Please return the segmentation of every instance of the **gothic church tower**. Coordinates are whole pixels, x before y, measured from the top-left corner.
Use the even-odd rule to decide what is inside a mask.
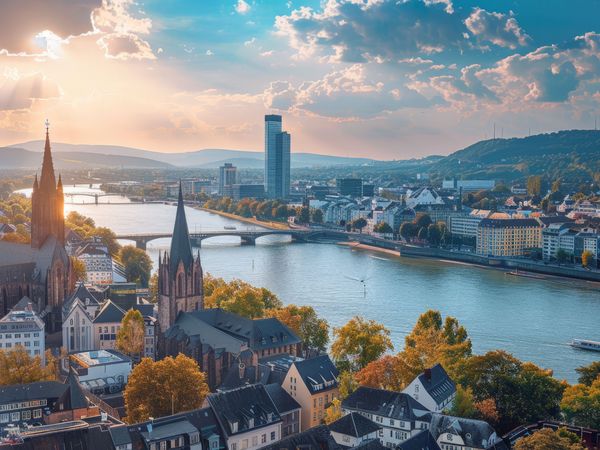
[[[159,298],[158,303],[158,319],[162,333],[172,326],[180,311],[186,312],[203,309],[204,305],[203,276],[199,253],[194,257],[192,250],[184,207],[182,189],[180,183],[176,217],[171,244],[170,251],[159,258],[158,281]]]

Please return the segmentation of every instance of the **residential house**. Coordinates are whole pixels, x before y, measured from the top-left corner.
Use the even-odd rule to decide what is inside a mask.
[[[93,321],[97,310],[100,308],[100,304],[95,296],[90,292],[88,288],[81,283],[67,301],[63,304],[62,313],[63,322],[62,325],[62,342],[68,353],[90,350],[95,348],[94,339],[93,340],[94,332]]]
[[[282,421],[276,407],[264,386],[260,384],[256,384],[224,392],[215,393],[208,396],[208,402],[212,409],[223,432],[226,445],[229,450],[252,450],[261,448],[278,441],[281,439],[281,425]]]
[[[485,421],[449,416],[435,413],[431,415],[429,431],[435,439],[441,450],[471,450],[508,449],[501,438],[489,424]]]
[[[112,393],[121,391],[127,382],[130,373],[132,369],[132,359],[115,350],[93,350],[69,355],[70,366],[73,372],[77,375],[79,382],[88,390],[97,394]]]
[[[264,447],[264,450],[280,450],[284,449],[293,450],[342,450],[342,448],[333,438],[327,426],[325,425],[318,425],[300,433],[285,438],[280,441]]]
[[[429,411],[425,406],[406,393],[384,390],[361,386],[341,402],[343,414],[357,413],[361,414],[381,427],[378,437],[386,447],[395,447],[428,427]]]
[[[428,430],[422,430],[407,440],[403,442],[396,447],[397,450],[442,450],[435,439]]]
[[[86,268],[87,282],[96,285],[109,285],[115,282],[125,282],[126,280],[123,267],[116,263],[110,254],[106,245],[98,237],[94,237],[91,241],[86,242],[77,249],[75,256],[83,262]]]
[[[301,424],[301,406],[277,383],[273,383],[265,385],[265,389],[273,402],[282,421],[281,428],[281,437],[284,438],[300,432]]]
[[[541,248],[542,244],[541,225],[534,219],[498,219],[486,218],[480,221],[477,231],[477,241],[476,252],[481,255],[485,256],[500,257],[508,257],[523,256],[526,250]]]
[[[0,319],[0,351],[7,351],[14,350],[18,345],[26,350],[30,357],[39,357],[43,366],[45,363],[45,326],[44,322],[35,311],[31,300],[25,296],[5,316]]]
[[[454,382],[448,375],[442,366],[439,363],[431,368],[427,369],[413,380],[402,392],[408,394],[430,411],[435,412],[440,412],[451,408],[456,394],[456,386]]]
[[[121,322],[126,312],[110,300],[106,300],[98,311],[96,316],[93,320],[93,349],[99,350],[102,349],[115,349],[116,345],[116,337],[121,326]]]
[[[433,189],[429,187],[423,187],[413,191],[409,191],[405,198],[406,207],[413,208],[420,205],[444,205],[445,203],[442,197]]]
[[[333,399],[339,396],[338,385],[338,378],[339,372],[327,354],[296,362],[291,365],[281,386],[302,406],[301,431],[306,430],[321,423],[324,416],[324,410]]]
[[[352,412],[343,416],[329,425],[329,429],[334,440],[339,444],[345,447],[356,447],[365,441],[378,440],[379,433],[382,429],[382,426],[375,423],[364,416],[356,412]]]

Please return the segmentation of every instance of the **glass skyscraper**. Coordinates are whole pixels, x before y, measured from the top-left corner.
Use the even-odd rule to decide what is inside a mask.
[[[265,193],[268,198],[279,199],[284,199],[289,197],[290,189],[290,159],[291,141],[289,133],[282,131],[282,117],[279,115],[265,115]]]

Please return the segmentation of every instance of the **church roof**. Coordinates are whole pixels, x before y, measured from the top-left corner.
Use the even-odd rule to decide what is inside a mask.
[[[39,185],[40,189],[46,190],[47,189],[53,191],[56,189],[56,181],[55,177],[52,157],[48,130],[47,128],[46,137],[42,169]]]
[[[192,249],[189,236],[189,232],[185,213],[182,190],[181,183],[180,183],[177,209],[175,222],[171,244],[170,255],[170,273],[173,275],[176,271],[180,261],[182,261],[186,270],[193,264],[193,258]]]
[[[45,282],[48,270],[58,253],[62,253],[62,258],[66,260],[68,257],[65,250],[55,237],[51,235],[46,240],[40,249],[33,248],[28,244],[15,243],[0,241],[0,254],[4,256],[0,261],[0,267],[5,266],[11,266],[21,264],[34,263],[36,267],[40,272],[42,282]]]
[[[102,306],[100,310],[96,316],[94,320],[94,324],[103,323],[114,323],[121,322],[126,312],[110,300],[107,300]]]
[[[61,403],[68,409],[72,410],[86,408],[88,407],[88,402],[83,392],[83,390],[73,370],[71,370],[64,383],[68,388],[59,399],[59,403]]]

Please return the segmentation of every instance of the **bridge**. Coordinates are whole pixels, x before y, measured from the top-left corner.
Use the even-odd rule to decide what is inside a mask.
[[[200,247],[203,240],[214,237],[221,236],[235,236],[240,237],[242,245],[255,245],[258,238],[266,236],[275,235],[291,236],[293,242],[307,242],[325,238],[329,238],[337,240],[348,240],[351,234],[333,230],[310,230],[292,229],[286,230],[272,229],[250,230],[227,230],[223,229],[190,233],[190,239],[193,246]],[[120,234],[115,237],[118,239],[134,241],[137,248],[145,250],[147,246],[148,242],[158,239],[172,237],[172,233],[133,233],[129,234]]]

